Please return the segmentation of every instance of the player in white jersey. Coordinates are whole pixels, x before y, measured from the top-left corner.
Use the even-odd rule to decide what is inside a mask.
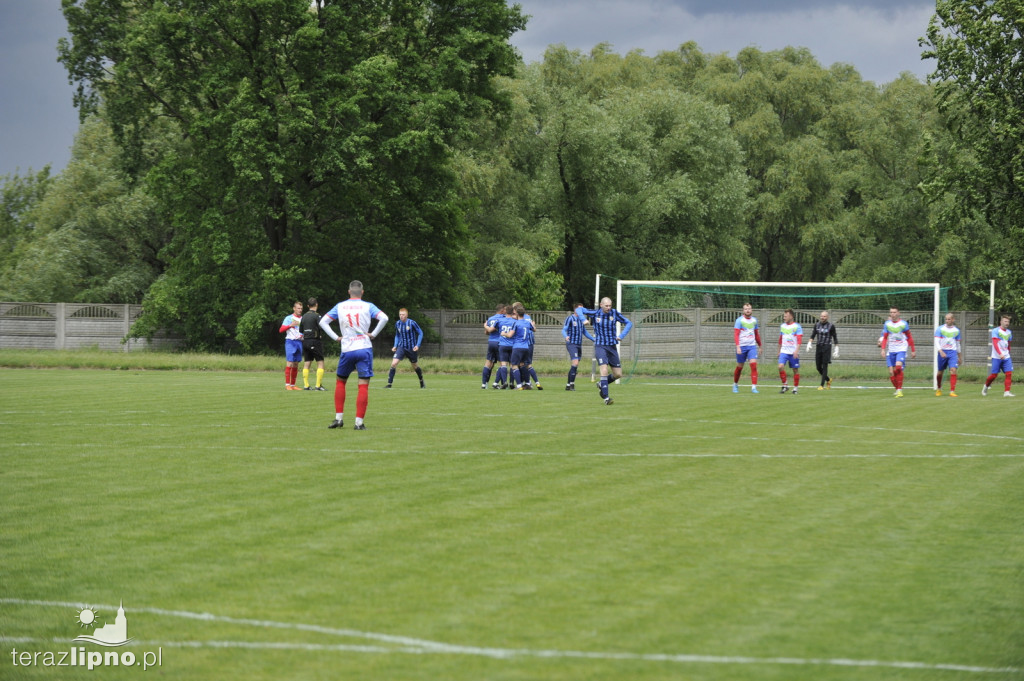
[[[795,315],[792,309],[786,309],[783,314],[783,323],[780,328],[778,368],[782,385],[780,393],[785,393],[788,389],[786,366],[787,364],[793,369],[794,386],[791,394],[798,395],[799,379],[799,352],[803,334],[802,326],[795,322]]]
[[[358,388],[355,425],[355,430],[365,430],[364,419],[368,403],[368,385],[373,373],[372,341],[388,323],[388,316],[375,305],[362,300],[363,288],[361,281],[353,280],[349,286],[350,299],[337,304],[321,319],[320,326],[331,339],[341,342],[341,351],[337,371],[338,379],[335,390],[336,417],[328,428],[342,428],[347,379],[354,369],[358,374]],[[337,319],[342,332],[340,336],[332,330],[330,324]],[[378,322],[371,333],[370,326],[372,318]]]
[[[300,330],[300,322],[302,315],[303,304],[297,300],[293,305],[293,312],[284,319],[280,328],[279,332],[286,333],[285,347],[286,355],[286,368],[285,372],[286,384],[286,390],[302,390],[296,387],[298,367],[302,360],[303,348],[303,335]]]
[[[944,371],[948,368],[950,372],[950,397],[957,397],[956,390],[958,363],[961,340],[961,330],[954,324],[955,316],[951,313],[947,313],[944,318],[945,323],[936,330],[935,335],[938,357],[938,365],[936,377],[936,396],[942,396],[942,383]]]
[[[736,349],[737,366],[734,370],[734,383],[732,393],[738,393],[738,381],[741,375],[744,363],[749,362],[751,375],[752,393],[758,393],[757,386],[758,377],[757,360],[761,343],[758,320],[752,314],[752,307],[751,303],[745,303],[742,308],[742,315],[736,319],[734,326],[734,341]]]
[[[890,320],[884,324],[882,334],[878,340],[878,345],[881,349],[882,357],[886,358],[890,380],[896,390],[894,397],[903,398],[902,388],[904,377],[904,367],[906,359],[906,352],[909,346],[912,358],[916,357],[916,351],[908,323],[900,318],[900,310],[896,307],[890,307]]]
[[[989,388],[1001,370],[1004,374],[1004,397],[1015,397],[1011,391],[1013,367],[1010,351],[1010,344],[1012,340],[1012,332],[1009,328],[1010,318],[1006,315],[1002,315],[1000,326],[993,329],[991,333],[992,350],[991,355],[992,360],[990,374],[986,380],[981,394],[986,395]]]

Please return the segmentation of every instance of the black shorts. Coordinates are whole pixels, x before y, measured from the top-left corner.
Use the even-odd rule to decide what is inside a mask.
[[[415,365],[418,361],[418,352],[411,349],[399,346],[397,347],[393,358],[397,360],[407,359]]]
[[[313,361],[320,362],[324,361],[324,355],[322,339],[303,339],[303,358],[305,362],[311,362]]]

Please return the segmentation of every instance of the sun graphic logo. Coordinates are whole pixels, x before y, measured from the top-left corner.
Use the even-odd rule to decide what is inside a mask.
[[[131,640],[127,635],[127,622],[122,601],[118,609],[113,623],[106,623],[101,627],[95,628],[92,635],[82,634],[72,640],[88,642],[108,647],[115,647],[127,644]],[[78,619],[80,627],[95,627],[99,616],[95,608],[87,607],[78,612]]]

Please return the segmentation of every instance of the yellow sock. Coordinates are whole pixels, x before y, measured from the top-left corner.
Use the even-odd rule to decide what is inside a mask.
[[[309,370],[308,368],[304,368],[302,374],[303,372],[303,377],[305,389],[310,387],[308,379],[309,379]]]
[[[318,368],[316,374],[316,387],[322,387],[322,379],[325,372],[324,368]]]

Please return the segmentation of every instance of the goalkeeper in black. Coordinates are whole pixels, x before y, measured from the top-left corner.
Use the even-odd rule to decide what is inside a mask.
[[[828,368],[833,358],[837,358],[839,353],[836,329],[835,325],[829,321],[829,315],[827,311],[823,311],[818,322],[816,322],[806,348],[810,351],[812,343],[816,343],[815,350],[815,361],[817,370],[821,377],[821,382],[818,390],[830,389],[832,381],[828,374]]]

